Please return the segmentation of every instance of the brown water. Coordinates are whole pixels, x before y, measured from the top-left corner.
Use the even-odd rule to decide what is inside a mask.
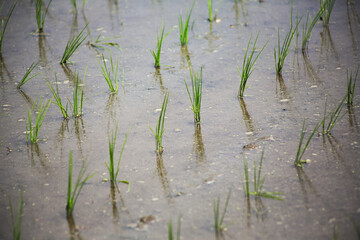
[[[20,188],[24,189],[24,206],[21,229],[23,239],[167,239],[167,222],[171,217],[176,225],[178,216],[182,215],[182,239],[315,239],[332,239],[335,226],[341,239],[356,239],[357,235],[351,219],[360,226],[360,205],[359,118],[360,88],[358,83],[353,109],[343,109],[344,117],[332,130],[332,137],[315,135],[303,157],[312,161],[301,168],[293,167],[303,119],[307,118],[309,132],[319,122],[323,114],[326,94],[328,98],[328,109],[334,109],[346,92],[346,69],[355,70],[359,63],[360,1],[336,1],[328,29],[320,22],[314,27],[309,44],[308,58],[292,50],[286,59],[282,79],[277,79],[274,65],[273,50],[277,45],[277,27],[282,40],[290,27],[290,2],[285,0],[267,1],[263,2],[224,0],[219,6],[217,23],[208,23],[206,1],[197,1],[191,19],[194,23],[189,35],[188,49],[181,48],[178,37],[177,17],[192,5],[191,1],[87,0],[84,11],[75,14],[69,1],[55,1],[51,4],[45,24],[45,36],[37,36],[34,4],[28,1],[19,1],[6,31],[0,68],[0,133],[0,239],[11,239],[11,226],[8,199],[9,195],[17,209]],[[51,93],[46,84],[46,79],[54,83],[57,74],[61,96],[71,98],[75,70],[81,77],[88,66],[84,90],[86,98],[83,118],[65,121],[56,105],[51,105],[39,134],[44,141],[32,145],[26,143],[25,126],[28,110],[37,97],[52,98]],[[243,155],[247,158],[251,169],[254,161],[259,161],[263,147],[265,150],[262,173],[265,177],[264,190],[284,192],[285,202],[266,198],[244,197]],[[65,211],[68,167],[68,156],[71,149],[74,153],[74,171],[75,177],[83,161],[87,160],[88,171],[98,173],[84,187],[76,204],[72,219],[67,219]],[[89,40],[95,40],[100,33],[105,37],[121,36],[111,41],[119,43],[122,51],[110,46],[104,52],[83,44],[70,59],[73,63],[63,67],[59,62],[68,39],[82,29],[88,23]],[[120,166],[119,179],[131,181],[130,193],[125,184],[118,183],[119,192],[102,179],[109,177],[105,164],[108,160],[108,135],[119,123],[116,157],[128,128],[130,131]],[[255,36],[259,30],[258,49],[270,40],[257,62],[243,100],[236,98],[240,79],[236,68],[241,66],[246,47],[251,34]],[[189,81],[188,60],[196,70],[203,66],[203,94],[201,114],[201,129],[195,127],[183,78]],[[125,72],[124,84],[116,95],[111,95],[96,58],[103,52],[108,58],[110,50],[113,57],[119,57],[119,68]],[[165,149],[161,158],[156,156],[154,138],[148,126],[155,127],[165,91],[170,91],[163,142]],[[228,226],[223,236],[215,236],[213,224],[213,200],[221,195],[221,209],[230,187],[232,191],[224,224]],[[149,49],[156,47],[156,34],[163,20],[167,30],[174,28],[164,42],[161,58],[162,69],[155,70]],[[17,91],[16,85],[32,62],[40,60],[40,65],[33,73],[42,73]],[[295,1],[294,8],[301,16],[308,10],[313,17],[320,6],[318,1]],[[150,224],[140,224],[140,218],[151,215],[155,218]],[[1,16],[5,15],[9,5],[7,0]]]

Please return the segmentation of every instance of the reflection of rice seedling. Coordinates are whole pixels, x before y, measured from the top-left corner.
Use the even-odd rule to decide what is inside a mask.
[[[355,87],[357,79],[357,77],[360,66],[359,65],[356,71],[355,75],[353,78],[352,71],[350,71],[350,75],[348,71],[347,72],[347,95],[346,93],[347,99],[347,105],[352,107],[355,93]]]
[[[98,61],[102,71],[103,76],[105,79],[108,85],[111,92],[113,93],[118,91],[118,58],[115,66],[111,55],[110,53],[110,67],[108,68],[107,64],[106,66],[106,61],[103,54],[102,55],[102,64],[98,58]],[[112,76],[113,74],[113,78]]]
[[[0,54],[2,51],[2,45],[6,28],[12,14],[16,6],[17,2],[18,1],[13,1],[13,2],[9,9],[6,17],[5,20],[2,20],[0,35]],[[0,10],[0,14],[2,10],[5,2],[5,0],[4,0],[2,4],[1,5]]]
[[[155,65],[154,63],[155,68],[159,68],[160,67],[160,63],[161,49],[163,41],[169,34],[172,30],[171,28],[168,33],[164,36],[165,25],[164,27],[163,23],[161,27],[160,33],[157,34],[157,46],[155,50],[155,51],[150,49],[150,51],[155,61]]]
[[[81,191],[85,183],[95,175],[95,172],[91,175],[87,174],[86,176],[85,174],[87,170],[87,167],[86,167],[84,162],[83,162],[76,180],[74,188],[72,186],[72,178],[73,160],[72,151],[70,151],[69,158],[69,168],[68,177],[67,198],[67,202],[66,207],[67,215],[71,215],[74,209],[76,202]]]
[[[23,77],[17,85],[17,88],[20,89],[22,85],[23,85],[30,80],[35,77],[39,75],[41,73],[38,73],[30,77],[29,76],[31,73],[36,67],[39,63],[39,60],[37,63],[33,62],[27,70]]]
[[[258,38],[258,34],[255,40],[253,47],[249,56],[247,56],[247,55],[252,37],[252,34],[250,37],[245,53],[243,61],[242,72],[241,74],[239,68],[238,69],[239,75],[240,73],[241,79],[238,93],[238,97],[243,97],[244,92],[246,88],[246,84],[248,79],[255,68],[253,68],[254,65],[257,59],[264,49],[267,44],[267,41],[265,44],[258,54],[256,55],[255,59],[253,59],[255,51],[256,43]]]
[[[221,217],[220,214],[220,197],[217,198],[217,201],[213,200],[213,204],[214,220],[214,227],[216,232],[221,232],[225,230],[226,228],[227,227],[223,225],[223,222],[227,209],[231,193],[231,189],[229,189],[229,190],[224,207]]]
[[[326,115],[327,101],[327,99],[326,98],[324,112],[324,116],[321,122],[322,126],[322,134],[330,134],[331,136],[331,131],[337,122],[341,120],[341,118],[345,115],[340,116],[346,97],[347,96],[345,96],[335,109],[331,111],[328,115]],[[328,119],[328,123],[326,129],[325,126],[326,119]]]
[[[250,192],[249,183],[249,171],[248,164],[245,158],[244,159],[244,163],[245,183],[245,187],[244,185],[245,191],[245,196],[248,197],[251,195],[255,195],[256,196],[270,198],[283,201],[283,199],[277,196],[279,195],[283,195],[283,193],[279,192],[271,192],[263,191],[262,188],[265,180],[265,176],[261,178],[262,165],[264,153],[263,149],[260,160],[259,168],[257,168],[257,165],[255,161],[254,166],[254,192]]]
[[[87,70],[87,66],[86,68],[81,88],[79,90],[80,86],[78,73],[75,73],[75,78],[73,92],[73,102],[72,102],[68,99],[69,102],[72,109],[73,115],[75,117],[79,117],[82,115],[83,111],[83,103],[85,99],[84,100],[83,91],[85,78]]]
[[[194,0],[193,4],[189,12],[187,11],[186,16],[185,23],[183,23],[181,14],[178,19],[179,26],[180,40],[182,46],[184,46],[187,44],[188,40],[188,39],[189,22],[191,14],[196,1],[197,0]]]
[[[191,103],[191,108],[194,114],[194,118],[195,122],[199,124],[200,122],[200,111],[201,107],[202,89],[202,68],[201,66],[200,72],[201,73],[192,71],[190,65],[189,67],[191,80],[192,86],[192,97],[191,95],[187,84],[185,78],[184,80],[186,87]]]
[[[50,105],[51,101],[52,100],[49,100],[44,103],[42,103],[42,99],[40,97],[40,100],[36,99],[30,111],[28,111],[28,116],[26,124],[26,129],[27,141],[32,143],[36,143],[38,140],[38,134],[40,130],[42,124],[47,111]],[[32,119],[32,114],[35,106],[38,101],[38,103],[37,116],[35,124],[33,124]]]
[[[119,37],[115,37],[99,39],[101,38],[101,34],[99,34],[97,38],[94,42],[90,42],[89,40],[88,45],[90,45],[92,47],[100,49],[105,49],[104,45],[105,46],[111,46],[116,48],[120,50],[122,50],[121,49],[118,43],[110,42],[108,41],[110,40],[118,38],[121,38]]]
[[[62,114],[65,119],[69,118],[69,115],[67,111],[67,104],[65,108],[62,104],[61,96],[60,98],[58,87],[56,74],[55,73],[55,78],[56,92],[49,80],[47,83],[47,84],[55,100],[55,103],[53,100],[52,102],[57,105],[62,113]]]
[[[301,165],[307,162],[306,161],[301,159],[312,138],[320,126],[320,123],[316,125],[314,129],[308,138],[308,139],[303,147],[303,142],[306,131],[306,123],[305,119],[304,119],[302,127],[302,132],[301,130],[300,138],[299,142],[296,156],[294,161],[294,165],[299,167],[303,166]]]
[[[168,223],[168,239],[171,240],[175,240],[173,232],[172,220],[170,219]],[[181,224],[181,216],[179,216],[178,221],[176,236],[176,240],[180,240],[180,236]]]
[[[48,10],[49,7],[52,1],[53,0],[50,0],[43,14],[42,9],[43,1],[41,0],[36,0],[35,4],[36,16],[37,23],[38,27],[38,32],[42,33],[43,31],[45,20]]]
[[[302,18],[302,16],[300,19],[296,19],[295,28],[293,27],[292,20],[292,16],[293,0],[291,3],[291,24],[290,29],[287,33],[281,46],[280,48],[280,39],[279,28],[278,31],[278,48],[277,53],[275,47],[274,50],[274,54],[276,73],[281,75],[285,60],[291,49],[289,49],[289,47],[300,22]]]
[[[123,152],[127,139],[129,132],[129,130],[127,133],[124,140],[120,154],[117,164],[116,168],[115,170],[114,161],[114,153],[116,142],[118,125],[117,125],[114,133],[111,134],[111,138],[109,135],[109,152],[110,160],[108,165],[105,161],[105,164],[109,171],[110,177],[110,181],[114,183],[115,182],[117,181],[117,175],[118,177],[120,163]],[[129,182],[124,180],[118,180],[118,182],[120,182],[125,183],[129,185]]]
[[[329,23],[330,17],[335,1],[336,0],[320,0],[320,7],[323,8],[322,15],[322,20],[324,25],[328,25]]]
[[[157,153],[161,154],[163,152],[162,139],[164,131],[165,131],[164,124],[165,117],[166,111],[169,95],[169,93],[166,93],[164,97],[164,98],[158,121],[155,132],[149,125],[150,131],[154,134],[155,138],[156,149]]]
[[[82,43],[87,37],[88,35],[89,34],[85,35],[84,31],[88,24],[81,30],[81,32],[76,36],[75,36],[70,40],[68,42],[64,51],[63,56],[60,62],[62,64],[63,64],[67,63],[69,59],[76,50]]]
[[[309,40],[311,33],[312,30],[316,23],[319,19],[323,11],[323,7],[321,7],[316,15],[312,21],[308,11],[307,16],[307,17],[305,25],[303,23],[302,40],[302,50],[303,54],[304,54],[307,48],[307,44]]]
[[[20,240],[21,236],[21,221],[22,217],[23,201],[23,191],[21,190],[17,216],[15,222],[15,215],[13,209],[12,202],[10,196],[9,197],[9,205],[11,217],[12,230],[13,234],[13,240]]]

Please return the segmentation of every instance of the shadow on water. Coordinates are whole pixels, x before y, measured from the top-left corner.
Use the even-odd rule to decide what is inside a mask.
[[[32,107],[34,102],[33,101],[23,90],[19,89],[18,90],[19,94],[20,94],[28,105],[30,109]]]
[[[304,53],[303,55],[304,71],[305,77],[307,74],[305,73],[308,73],[311,78],[312,79],[314,84],[322,84],[322,83],[315,70],[307,53]]]
[[[157,166],[156,171],[157,169],[157,174],[161,183],[163,189],[164,195],[167,199],[170,204],[172,198],[170,185],[167,176],[167,172],[164,165],[163,159],[161,154],[156,154],[156,162]]]
[[[336,61],[339,62],[339,56],[336,49],[331,36],[330,30],[328,26],[324,26],[322,32],[320,32],[321,43],[320,54],[320,59],[324,52],[327,53],[328,52],[327,49],[330,49],[334,56]],[[326,53],[325,59],[327,61],[332,58],[330,57],[329,57]]]
[[[67,64],[61,64],[61,66],[63,70],[66,77],[71,84],[71,86],[73,86],[75,77],[75,73],[71,70]]]
[[[275,94],[277,98],[281,101],[285,102],[289,102],[291,99],[290,93],[289,95],[284,79],[281,75],[277,75],[276,78],[276,83],[277,81],[276,87]],[[278,87],[279,85],[279,89]]]
[[[119,210],[117,205],[118,203],[117,197],[116,196],[116,192],[119,196],[120,202],[120,209],[124,209],[127,214],[129,215],[129,212],[127,208],[126,207],[124,199],[123,199],[119,188],[117,184],[113,182],[110,182],[110,195],[112,203],[112,207],[113,221],[114,223],[118,223],[120,220]]]
[[[49,169],[47,165],[48,159],[46,155],[46,154],[43,153],[38,143],[29,143],[27,149],[28,158],[31,159],[31,166],[34,167],[38,164],[36,164],[36,160],[37,158],[39,162],[41,167],[45,170],[47,171]]]
[[[159,68],[156,68],[154,75],[155,81],[156,82],[158,82],[160,87],[161,92],[164,94],[166,93],[167,89],[168,88],[164,87],[162,79],[162,76]]]
[[[112,93],[111,95],[110,93],[105,107],[105,114],[107,115],[108,119],[108,131],[110,131],[110,125],[112,124],[116,125],[117,121],[117,111],[119,108],[121,112],[121,107],[119,98],[118,93]]]
[[[80,234],[77,226],[76,225],[75,221],[72,214],[67,214],[66,218],[68,223],[69,230],[70,236],[70,240],[81,240],[83,239]]]
[[[249,139],[250,140],[254,140],[255,136],[257,135],[255,131],[254,123],[247,109],[247,107],[245,101],[244,102],[243,98],[239,98],[239,104],[242,112],[243,118],[243,120],[245,124],[246,132],[248,133]]]

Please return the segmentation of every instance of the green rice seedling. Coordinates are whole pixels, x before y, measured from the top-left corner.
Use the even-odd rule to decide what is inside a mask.
[[[80,88],[79,78],[78,73],[75,73],[75,78],[73,92],[73,99],[72,103],[68,98],[68,100],[72,109],[73,115],[75,117],[79,117],[82,115],[83,111],[83,102],[85,101],[83,93],[84,83],[87,70],[87,66],[86,68],[82,84],[81,89]]]
[[[28,109],[28,116],[26,124],[26,129],[27,141],[32,143],[36,143],[38,140],[38,134],[42,125],[44,118],[49,107],[51,103],[51,100],[48,100],[44,102],[46,103],[42,103],[42,99],[40,97],[40,100],[36,99],[30,111]],[[38,104],[37,115],[35,124],[33,124],[32,119],[32,113],[37,102]]]
[[[58,106],[64,118],[67,119],[69,118],[69,115],[67,109],[67,104],[66,107],[63,106],[61,98],[59,92],[58,87],[56,73],[55,75],[55,79],[56,91],[54,88],[50,82],[51,81],[47,81],[47,84],[52,94],[55,101],[51,101]]]
[[[155,132],[149,125],[149,127],[151,131],[155,137],[156,151],[159,155],[160,154],[163,152],[162,140],[164,131],[165,131],[164,124],[166,111],[169,95],[169,93],[166,93],[164,97],[164,98],[158,121]]]
[[[21,238],[21,224],[23,205],[23,191],[21,190],[20,194],[20,198],[17,215],[17,216],[15,221],[15,215],[13,209],[12,202],[10,196],[9,197],[9,205],[11,217],[12,230],[13,234],[13,240],[20,240]]]
[[[208,8],[209,16],[208,20],[211,22],[215,19],[213,18],[212,5],[212,0],[208,0]]]
[[[81,32],[76,36],[75,36],[70,40],[68,42],[65,49],[61,60],[60,63],[63,64],[67,63],[69,59],[79,46],[84,42],[88,35],[89,34],[85,34],[84,31],[86,28],[88,24],[81,30]]]
[[[216,201],[214,198],[213,203],[214,220],[214,224],[215,232],[221,232],[225,230],[226,228],[227,227],[223,225],[223,222],[227,209],[231,193],[231,189],[229,189],[229,190],[224,207],[224,208],[222,213],[220,217],[220,197],[218,197]]]
[[[252,34],[250,37],[245,53],[243,61],[242,71],[240,74],[240,70],[241,69],[237,68],[241,79],[238,93],[238,97],[242,98],[244,94],[244,92],[247,87],[246,88],[247,81],[250,76],[254,70],[256,68],[253,68],[254,65],[256,61],[264,49],[267,44],[267,41],[263,47],[255,57],[253,60],[256,45],[259,34],[258,34],[253,45],[253,47],[249,56],[247,55],[249,50],[250,43],[252,38]]]
[[[263,191],[262,188],[265,180],[265,176],[261,178],[262,163],[263,161],[264,151],[263,149],[260,160],[259,168],[257,168],[257,165],[255,161],[254,166],[254,192],[249,193],[256,196],[270,198],[283,201],[283,198],[278,197],[279,195],[283,195],[283,193],[279,192],[271,192]]]
[[[41,73],[38,73],[30,77],[29,76],[34,69],[36,68],[39,63],[39,60],[37,63],[33,62],[27,70],[23,77],[17,85],[17,88],[20,89],[21,87],[22,86],[27,82],[33,78],[39,75]]]
[[[280,40],[279,27],[278,30],[278,49],[274,48],[274,53],[275,65],[276,73],[280,75],[282,74],[282,72],[285,60],[288,54],[290,53],[291,49],[289,49],[290,45],[295,33],[296,33],[298,26],[302,18],[302,16],[300,19],[296,19],[295,27],[294,27],[292,22],[292,18],[293,0],[291,3],[291,24],[290,29],[287,33],[281,46],[280,44]]]
[[[172,220],[170,219],[168,223],[168,239],[171,240],[175,240],[174,234],[173,231]],[[179,216],[178,221],[176,236],[176,240],[180,240],[180,236],[181,224],[181,216]]]
[[[200,124],[200,111],[201,107],[202,89],[202,68],[201,66],[200,72],[192,71],[190,65],[189,67],[191,80],[192,86],[192,96],[191,96],[186,80],[184,79],[185,84],[191,103],[191,108],[194,114],[194,121],[198,124]]]
[[[118,58],[115,65],[113,61],[112,55],[110,53],[110,66],[108,67],[106,63],[106,61],[103,54],[102,55],[102,64],[98,58],[98,61],[102,71],[103,76],[105,79],[108,85],[111,92],[114,93],[118,91]],[[112,76],[113,74],[113,78]]]
[[[74,9],[77,10],[77,0],[70,0],[71,3]]]
[[[187,45],[188,39],[189,22],[193,8],[195,4],[196,0],[195,0],[189,12],[187,10],[185,22],[183,24],[182,16],[180,15],[178,19],[179,27],[180,41],[182,46],[183,46]]]
[[[150,49],[150,51],[155,61],[155,65],[154,63],[155,68],[160,68],[160,62],[161,50],[164,39],[169,35],[172,30],[171,28],[164,37],[165,26],[162,24],[161,28],[160,33],[157,34],[157,46],[155,50],[155,51]]]
[[[101,38],[101,34],[99,34],[97,38],[94,42],[90,42],[89,40],[88,45],[90,45],[92,47],[104,50],[106,48],[103,46],[111,46],[116,48],[120,50],[122,50],[119,44],[118,43],[110,42],[108,41],[110,40],[118,38],[121,38],[119,37],[115,37],[99,39]]]
[[[50,0],[44,12],[42,10],[43,0],[36,0],[35,4],[36,16],[37,23],[38,27],[38,32],[41,33],[43,32],[45,20],[48,10],[49,7],[52,1],[53,0]]]
[[[17,4],[17,1],[13,1],[9,9],[6,17],[4,21],[3,19],[1,23],[0,40],[0,54],[2,51],[2,45],[6,29],[8,23],[15,8]],[[2,10],[5,2],[7,0],[4,0],[0,8],[0,14]]]
[[[125,180],[116,180],[119,172],[120,163],[124,148],[128,137],[129,131],[129,129],[125,137],[117,164],[115,169],[115,165],[114,154],[116,142],[118,125],[117,125],[114,133],[111,134],[111,136],[109,136],[109,155],[110,159],[109,160],[109,164],[105,162],[105,164],[108,169],[110,176],[110,181],[114,183],[117,181],[120,182],[125,183],[129,185],[129,182]]]
[[[91,174],[86,174],[87,168],[87,166],[85,166],[85,162],[83,162],[77,177],[74,188],[72,187],[72,183],[73,157],[72,150],[70,150],[69,159],[68,183],[67,192],[67,202],[66,207],[67,215],[71,215],[74,209],[76,202],[81,191],[85,183],[95,175],[95,173]]]
[[[306,22],[307,23],[303,24],[302,37],[302,52],[304,55],[307,49],[307,45],[311,34],[311,32],[317,22],[321,16],[323,12],[323,11],[324,8],[322,6],[312,21],[308,11],[307,16]]]
[[[300,136],[299,142],[296,155],[294,162],[294,165],[297,167],[302,167],[303,164],[306,163],[306,160],[302,160],[302,157],[316,131],[317,131],[320,126],[320,123],[316,125],[314,129],[308,138],[304,146],[303,145],[304,138],[306,131],[306,121],[304,117],[304,119]]]
[[[344,102],[345,102],[347,96],[344,96],[344,97],[338,105],[327,115],[326,116],[327,100],[326,98],[325,105],[324,116],[321,122],[322,126],[322,134],[327,134],[331,135],[331,131],[338,121],[340,121],[344,114],[342,116],[341,113],[344,106]],[[326,121],[328,118],[328,122],[326,125]]]
[[[330,17],[335,1],[336,0],[320,0],[320,7],[323,8],[322,15],[321,17],[324,25],[328,25],[329,23]]]
[[[346,93],[347,99],[347,105],[352,107],[355,93],[355,87],[357,79],[357,77],[360,66],[359,65],[356,71],[354,78],[351,70],[350,73],[347,70],[347,95]]]

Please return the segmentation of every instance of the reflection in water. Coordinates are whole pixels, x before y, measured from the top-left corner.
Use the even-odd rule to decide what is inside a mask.
[[[38,143],[31,143],[29,144],[28,145],[27,152],[29,157],[31,160],[31,166],[34,167],[36,166],[35,159],[38,158],[40,165],[43,169],[48,170],[48,166],[46,165],[47,159],[47,157],[41,150]]]
[[[353,8],[353,5],[347,3],[347,14],[348,24],[348,28],[350,32],[352,44],[354,56],[357,57],[358,53],[358,45],[355,39],[352,27],[352,20],[350,14],[349,7],[350,5],[353,12],[354,17],[358,16],[358,23],[359,21],[359,17],[356,12]]]
[[[265,206],[262,201],[262,198],[259,196],[255,196],[255,213],[258,220],[264,221],[264,219],[266,216],[267,211],[266,210]]]
[[[275,90],[276,97],[280,99],[280,102],[282,99],[285,103],[289,104],[289,100],[291,100],[291,97],[287,90],[287,88],[283,78],[282,75],[278,75],[277,73],[276,80],[276,81],[278,84],[276,84],[276,92]],[[279,88],[278,90],[278,85],[279,83]]]
[[[116,116],[117,118],[117,109],[120,109],[120,105],[119,98],[117,93],[112,93],[114,94],[109,94],[105,109],[105,113],[108,117],[108,131],[110,131],[110,125],[112,124],[116,125],[117,121],[118,123]]]
[[[115,189],[116,191],[117,190],[120,196],[120,191],[119,191],[118,186],[111,181],[110,188],[110,194],[112,201],[112,205],[113,221],[115,222],[119,222],[119,215],[117,205],[116,194]],[[116,186],[116,189],[115,188]]]
[[[115,11],[115,13],[117,20],[116,25],[120,25],[121,24],[119,20],[119,7],[118,0],[108,0],[109,15],[111,23],[112,29],[113,29],[115,25],[114,24],[114,19],[113,14]]]
[[[206,161],[205,149],[204,147],[201,130],[201,125],[199,124],[195,124],[195,129],[193,139],[194,137],[193,144],[193,152],[195,156],[197,166],[198,165],[203,165]]]
[[[64,73],[66,76],[69,82],[73,84],[71,85],[73,85],[75,77],[75,75],[71,69],[69,68],[67,64],[61,64],[62,70],[63,68]]]
[[[64,119],[61,123],[61,125],[56,138],[55,145],[56,145],[55,148],[60,147],[60,159],[64,159],[63,156],[64,144],[65,132],[69,132],[69,121],[68,119]]]
[[[238,2],[240,2],[241,11],[244,19],[244,23],[243,25],[247,26],[247,17],[246,19],[247,14],[245,10],[244,3],[244,1],[242,0],[235,0],[233,8],[232,8],[235,12],[235,26],[238,27],[241,25],[240,21],[240,17],[239,6]]]
[[[209,31],[204,38],[208,40],[208,51],[210,52],[214,52],[216,50],[216,46],[214,46],[214,40],[217,40],[221,38],[219,37],[214,35],[213,32],[213,24],[214,24],[213,22],[209,22]]]
[[[159,82],[161,92],[164,94],[166,94],[166,90],[168,90],[163,86],[162,77],[162,76],[159,68],[156,68],[154,76],[155,76],[155,81],[158,82]]]
[[[70,40],[78,34],[77,32],[78,30],[78,15],[77,10],[75,13],[74,11],[73,17],[72,26],[71,24],[69,39]]]
[[[76,239],[80,240],[83,238],[80,235],[80,234],[77,227],[76,226],[74,219],[72,214],[70,213],[71,214],[67,214],[67,219],[69,230],[70,236],[70,240],[74,240]]]
[[[163,188],[163,191],[165,196],[168,200],[170,203],[171,198],[172,198],[170,186],[167,176],[167,172],[164,165],[163,159],[161,154],[156,154],[157,170],[157,174],[159,178]]]
[[[302,167],[295,167],[299,181],[301,187],[302,193],[303,196],[306,209],[310,209],[309,202],[308,192],[307,188],[316,196],[318,196],[318,194],[313,184],[312,183],[311,179],[307,176]]]
[[[354,113],[353,106],[349,106],[349,104],[347,108],[348,112],[348,117],[349,125],[351,129],[351,132],[356,131],[354,132],[359,133],[359,124],[357,122],[356,115]]]
[[[33,100],[24,92],[20,89],[18,89],[18,91],[23,98],[27,103],[29,106],[30,109],[33,105]]]
[[[182,46],[180,47],[181,51],[181,56],[182,66],[180,67],[184,68],[188,68],[191,67],[190,52],[189,54],[188,47],[186,46]]]
[[[2,81],[2,82],[1,86],[2,84],[3,90],[4,90],[6,78],[5,79],[4,72],[7,76],[7,79],[11,80],[12,79],[9,71],[8,70],[2,55],[0,52],[0,77]]]
[[[247,226],[250,227],[251,225],[251,204],[249,196],[246,196],[246,210],[247,222]]]
[[[77,138],[77,143],[79,151],[81,154],[81,156],[83,156],[82,145],[83,139],[87,138],[86,137],[85,127],[83,121],[84,120],[80,117],[76,118],[75,117],[74,122],[75,134]]]
[[[246,130],[246,131],[250,133],[251,132],[252,134],[255,130],[254,126],[253,121],[248,111],[247,110],[246,104],[243,98],[239,98],[239,102],[243,115],[243,119],[245,124]]]
[[[304,70],[306,69],[308,73],[309,73],[311,78],[313,79],[315,83],[321,83],[321,81],[313,67],[309,57],[307,53],[304,53],[303,56],[303,60],[304,66],[305,64]],[[305,74],[306,76],[306,71]]]
[[[47,45],[46,39],[45,35],[39,35],[38,38],[38,43],[39,57],[40,61],[46,65],[48,64],[48,62],[46,54],[45,45]]]
[[[330,28],[329,30],[328,26],[324,26],[322,32],[320,32],[321,42],[320,57],[323,53],[323,52],[325,48],[325,52],[329,52],[327,51],[326,51],[329,47],[333,53],[336,60],[337,61],[339,61],[339,56],[337,52],[330,33]],[[326,60],[330,60],[327,57],[326,55]]]

